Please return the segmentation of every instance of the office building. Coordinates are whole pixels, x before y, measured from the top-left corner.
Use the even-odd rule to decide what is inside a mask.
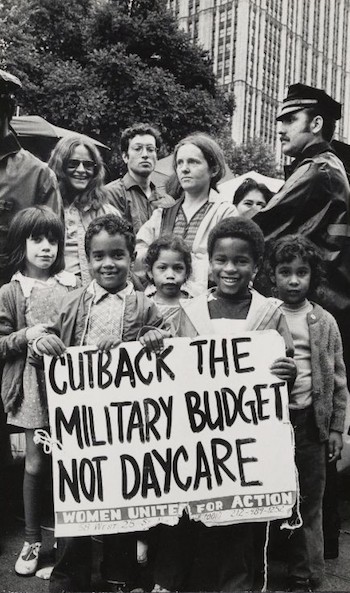
[[[236,104],[232,126],[232,137],[238,144],[257,135],[274,148],[280,157],[280,151],[277,136],[277,127],[275,119],[288,85],[295,82],[301,82],[322,88],[343,104],[343,117],[337,125],[336,138],[350,144],[350,110],[345,102],[350,103],[350,0],[167,0],[168,9],[172,10],[182,28],[190,34],[191,38],[208,51],[213,61],[214,71],[221,85],[235,94]]]

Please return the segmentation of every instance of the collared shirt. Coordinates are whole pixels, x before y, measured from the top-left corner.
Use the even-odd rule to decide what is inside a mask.
[[[11,280],[17,280],[21,286],[22,291],[25,298],[29,297],[33,288],[38,282],[42,282],[48,285],[54,285],[57,283],[68,288],[72,288],[72,289],[76,287],[76,279],[74,275],[64,270],[50,277],[44,281],[38,280],[34,278],[23,275],[20,271],[17,272],[13,275]]]
[[[108,201],[118,209],[122,217],[132,224],[135,235],[143,224],[148,220],[155,209],[159,207],[166,208],[172,206],[176,201],[169,195],[160,193],[152,181],[150,184],[151,190],[151,194],[148,198],[142,189],[132,177],[129,173],[126,173],[123,178],[113,181],[105,186]]]
[[[70,289],[76,288],[76,279],[74,275],[64,271],[58,273],[45,280],[29,277],[24,275],[19,271],[12,276],[11,282],[18,282],[25,300],[25,314],[27,326],[30,327],[39,323],[43,323],[51,324],[55,322],[59,314],[63,299]]]
[[[14,134],[10,132],[6,137],[0,140],[0,261],[0,284],[10,281],[11,271],[6,270],[7,261],[6,254],[8,226],[17,212],[25,208],[37,205],[46,205],[63,218],[63,211],[62,202],[55,174],[48,166],[29,152],[21,148]]]
[[[284,166],[285,179],[288,179],[295,170],[300,164],[304,160],[309,158],[311,159],[315,156],[323,152],[329,152],[336,153],[327,141],[322,141],[321,142],[315,143],[308,146],[294,159],[292,163]]]
[[[114,294],[110,293],[93,280],[88,287],[87,291],[94,295],[89,321],[88,330],[85,337],[84,343],[89,345],[96,344],[103,337],[112,335],[122,339],[125,297],[130,294],[134,294],[134,288],[132,284],[128,282],[125,288]]]
[[[173,230],[173,234],[183,239],[191,250],[195,238],[199,227],[204,217],[209,210],[212,206],[212,203],[208,201],[203,204],[192,217],[188,222],[182,206],[179,210],[175,222]]]

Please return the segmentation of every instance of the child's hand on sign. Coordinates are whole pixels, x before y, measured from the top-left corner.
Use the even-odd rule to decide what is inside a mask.
[[[40,337],[44,334],[46,333],[46,325],[44,324],[38,324],[36,325],[31,327],[26,330],[26,337],[28,342],[31,342]]]
[[[170,337],[170,334],[166,331],[155,328],[152,328],[140,336],[139,340],[143,346],[147,348],[149,351],[153,351],[155,354],[159,354],[163,350],[164,346],[164,337]]]
[[[96,345],[97,345],[98,350],[103,351],[107,351],[113,348],[115,348],[119,346],[121,342],[121,340],[115,336],[105,336],[98,341]]]
[[[276,359],[270,367],[270,371],[280,379],[284,381],[290,382],[294,382],[297,374],[297,368],[294,359],[290,357],[281,357]]]
[[[38,352],[41,355],[61,356],[65,352],[66,348],[65,344],[62,341],[56,334],[50,334],[39,338],[36,340],[34,350]]]
[[[338,460],[340,457],[343,446],[342,433],[332,430],[331,430],[329,435],[328,446],[328,461],[331,462]]]

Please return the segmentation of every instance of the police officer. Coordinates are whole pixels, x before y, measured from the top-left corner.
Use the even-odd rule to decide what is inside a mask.
[[[350,189],[344,166],[329,144],[333,136],[336,122],[341,116],[341,105],[322,90],[299,83],[290,86],[277,119],[281,123],[279,132],[283,154],[294,158],[292,164],[286,167],[286,182],[277,194],[273,197],[264,210],[255,215],[254,220],[260,225],[267,241],[289,234],[302,234],[306,236],[322,249],[327,266],[328,278],[328,287],[325,293],[322,304],[336,316],[342,335],[344,350],[344,358],[350,385],[350,241],[349,209]],[[338,554],[339,520],[337,508],[336,464],[327,464],[327,472],[323,519],[324,525],[325,557],[335,558]]]
[[[279,132],[283,153],[295,159],[286,169],[286,182],[265,208],[254,216],[254,221],[258,223],[263,231],[266,241],[290,234],[300,233],[306,236],[322,249],[328,268],[329,289],[324,304],[336,317],[343,331],[344,347],[350,342],[349,318],[350,312],[350,279],[349,212],[350,188],[343,164],[329,145],[333,136],[336,122],[341,116],[341,104],[320,89],[298,83],[290,86],[277,119],[281,123]]]

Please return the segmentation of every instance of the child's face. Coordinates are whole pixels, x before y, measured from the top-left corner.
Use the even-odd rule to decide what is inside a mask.
[[[168,249],[161,249],[158,258],[153,265],[150,273],[149,274],[152,279],[159,293],[168,298],[174,297],[178,295],[182,286],[186,279],[186,268],[182,254],[180,252]]]
[[[50,269],[57,257],[58,249],[58,243],[55,239],[50,239],[43,235],[41,235],[34,238],[32,236],[26,239],[25,274],[33,278],[48,278],[50,274]]]
[[[118,233],[110,236],[104,229],[92,237],[89,258],[89,263],[90,273],[97,283],[110,293],[115,293],[125,288],[128,275],[133,259],[128,250],[126,242],[125,236]]]
[[[289,305],[299,306],[306,298],[309,290],[311,278],[311,269],[309,264],[297,256],[290,262],[284,262],[280,263],[276,266],[274,279],[278,292],[279,298]]]
[[[217,293],[227,296],[231,295],[236,296],[242,295],[246,292],[250,281],[254,278],[257,271],[257,265],[253,257],[250,244],[244,239],[232,237],[227,237],[216,240],[210,263],[213,279],[217,285]]]

